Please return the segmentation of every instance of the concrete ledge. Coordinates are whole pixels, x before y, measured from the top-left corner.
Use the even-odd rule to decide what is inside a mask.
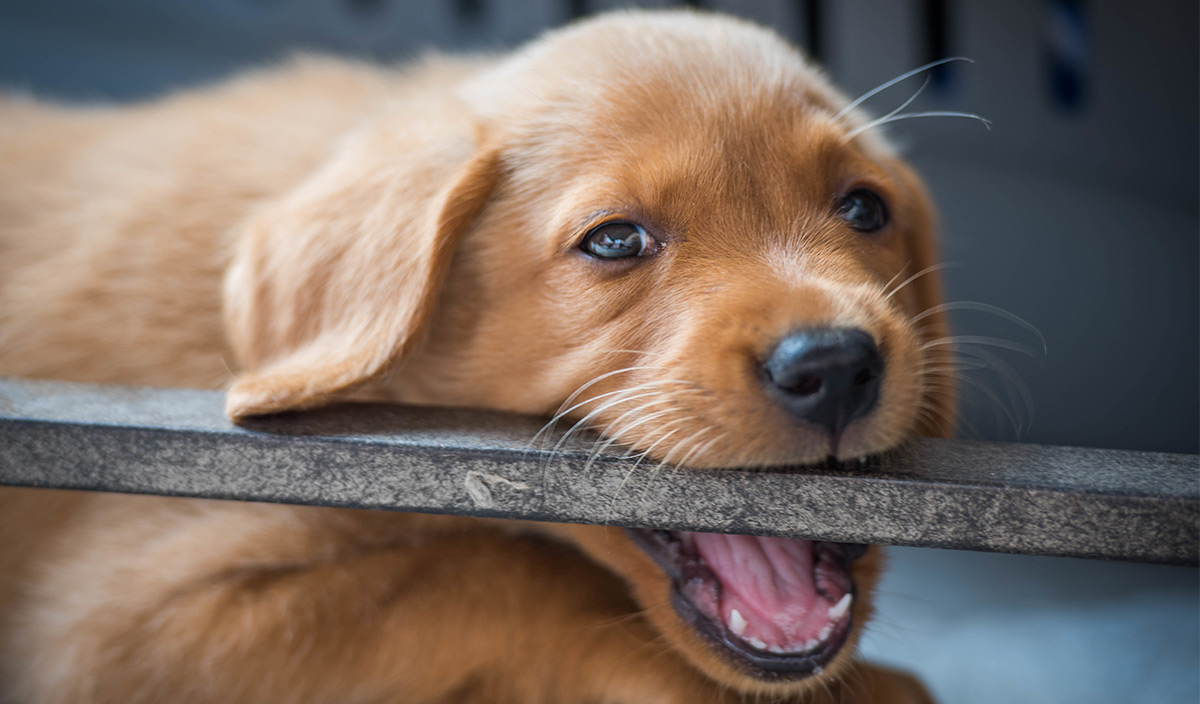
[[[220,392],[100,386],[25,380],[0,380],[0,484],[171,495],[799,537],[844,541],[1183,564],[1200,562],[1200,457],[1188,455],[961,441],[921,440],[867,465],[759,470],[701,470],[669,467],[656,471],[610,454],[588,463],[589,442],[572,442],[556,453],[528,446],[543,420],[484,412],[358,404],[261,419],[249,427],[236,427],[223,416]]]

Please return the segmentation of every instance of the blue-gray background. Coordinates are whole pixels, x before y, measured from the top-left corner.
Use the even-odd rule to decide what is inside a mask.
[[[1133,2],[1071,0],[747,0],[710,0],[702,5],[759,20],[811,50],[853,96],[928,60],[956,54],[974,59],[941,73],[911,109],[977,112],[995,123],[991,132],[968,120],[927,119],[898,122],[888,131],[927,178],[942,213],[949,299],[995,305],[1037,327],[1046,343],[1020,324],[980,310],[955,313],[957,334],[1000,339],[1004,347],[969,345],[964,350],[989,356],[965,384],[964,437],[1195,453],[1200,449],[1200,182],[1200,14],[1196,0]],[[945,702],[1200,702],[1200,591],[1195,569],[907,549],[893,551],[893,567],[880,592],[880,615],[863,648],[868,655],[917,670]],[[430,48],[503,49],[579,15],[627,4],[592,0],[103,0],[0,0],[0,88],[71,101],[125,101],[195,85],[301,50],[326,51],[393,61]],[[920,85],[911,81],[867,104],[876,115],[888,112]],[[1032,348],[1033,356],[1006,348],[1011,343]]]

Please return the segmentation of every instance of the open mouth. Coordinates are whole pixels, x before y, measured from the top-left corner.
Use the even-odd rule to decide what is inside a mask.
[[[866,551],[863,545],[779,538],[638,529],[627,529],[631,536],[660,566],[673,581],[672,601],[676,611],[734,665],[751,676],[768,681],[797,680],[821,672],[846,643],[851,627],[854,584],[849,572],[850,563]]]

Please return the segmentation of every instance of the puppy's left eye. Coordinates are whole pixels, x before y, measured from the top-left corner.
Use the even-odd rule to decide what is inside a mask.
[[[859,232],[867,233],[876,232],[888,224],[888,211],[881,197],[872,191],[864,189],[853,190],[843,198],[839,205],[837,213],[851,228]]]
[[[622,259],[653,254],[656,245],[652,237],[639,225],[623,221],[615,221],[599,225],[587,233],[579,247],[586,253],[599,259]]]

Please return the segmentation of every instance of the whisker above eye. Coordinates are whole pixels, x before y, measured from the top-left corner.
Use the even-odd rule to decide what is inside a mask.
[[[990,132],[992,123],[991,121],[977,114],[954,111],[927,111],[915,113],[894,114],[878,119],[849,132],[841,139],[844,143],[868,129],[878,127],[893,122],[907,119],[927,117],[955,117],[972,119],[981,122]]]
[[[941,65],[958,61],[974,63],[972,59],[964,57],[951,57],[927,63],[898,76],[866,92],[843,108],[833,117],[834,122],[839,121],[847,115],[855,108],[879,93],[911,77]]]
[[[842,137],[842,143],[848,142],[861,133],[886,122],[891,118],[899,114],[919,97],[930,83],[931,77],[927,76],[919,88],[904,102],[898,107],[881,117],[871,121],[852,130]]]

